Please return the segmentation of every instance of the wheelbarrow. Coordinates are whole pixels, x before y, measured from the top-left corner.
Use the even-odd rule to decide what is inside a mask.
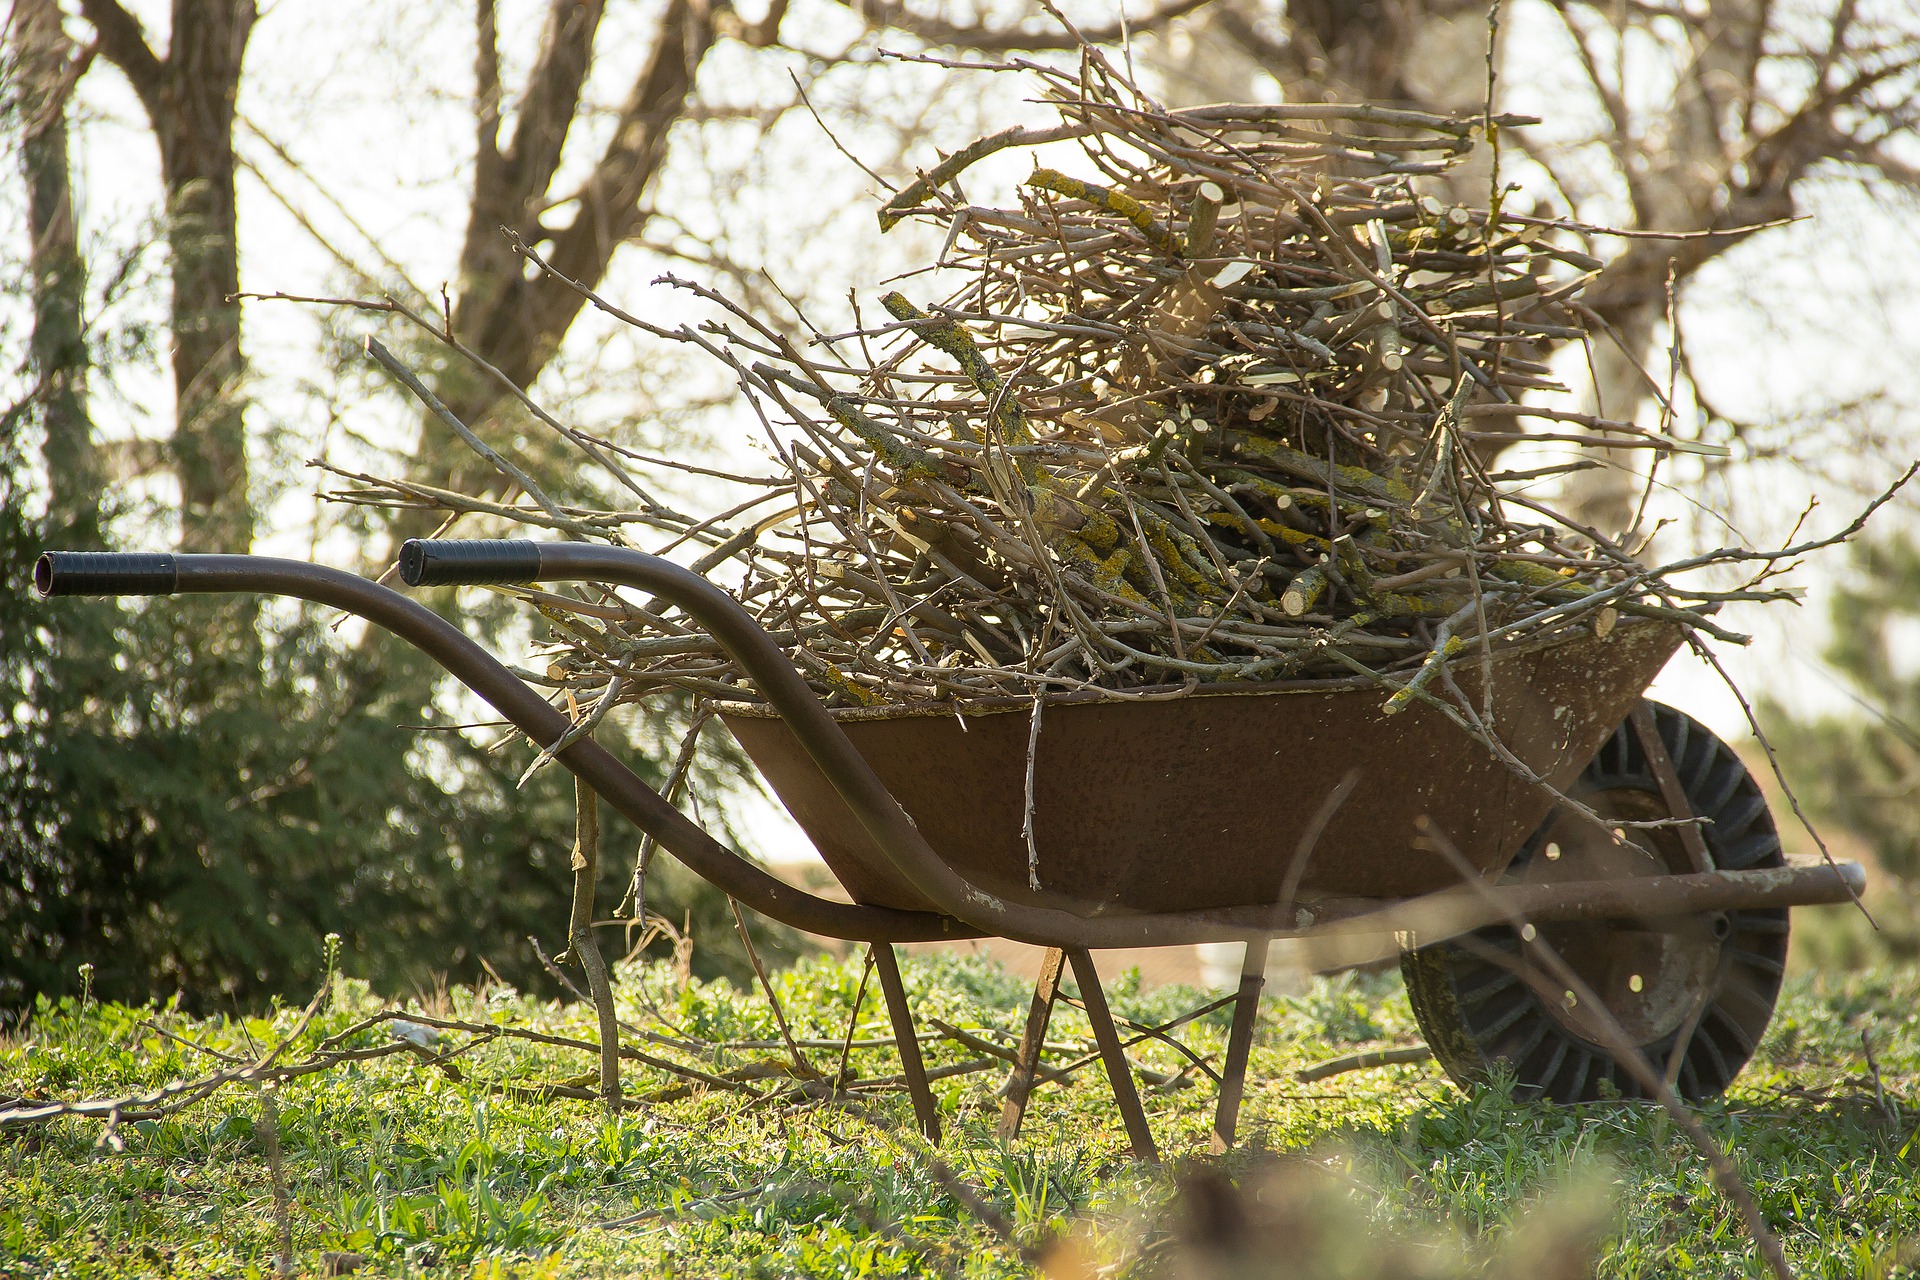
[[[1037,738],[1030,699],[828,710],[753,618],[719,586],[673,562],[630,550],[570,542],[410,540],[400,573],[409,586],[580,581],[642,589],[679,607],[739,663],[761,700],[723,705],[721,716],[853,900],[821,898],[779,880],[690,821],[589,735],[570,742],[554,757],[691,869],[749,908],[806,932],[871,944],[917,1122],[933,1142],[940,1125],[893,944],[994,935],[1047,948],[997,1130],[1009,1139],[1019,1132],[1063,973],[1070,967],[1136,1157],[1158,1154],[1091,951],[1240,940],[1248,943],[1220,1079],[1212,1145],[1232,1145],[1270,940],[1383,939],[1400,954],[1413,1010],[1443,1068],[1465,1087],[1505,1070],[1521,1091],[1567,1103],[1643,1092],[1606,1046],[1593,1010],[1528,978],[1522,942],[1544,938],[1680,1093],[1698,1099],[1722,1092],[1755,1050],[1778,996],[1791,906],[1855,900],[1865,881],[1858,863],[1787,864],[1760,789],[1733,751],[1687,715],[1641,697],[1684,637],[1665,622],[1624,620],[1611,631],[1501,648],[1460,672],[1461,691],[1497,728],[1504,759],[1431,705],[1385,715],[1379,689],[1365,682],[1207,686],[1178,698],[1046,697]],[[572,722],[451,622],[403,594],[349,573],[296,561],[249,556],[51,552],[37,560],[34,583],[42,596],[231,593],[286,595],[349,611],[419,647],[544,749],[563,739]]]

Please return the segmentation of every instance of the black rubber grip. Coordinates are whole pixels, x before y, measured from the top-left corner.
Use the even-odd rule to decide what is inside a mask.
[[[525,540],[436,540],[410,539],[402,545],[399,567],[404,581],[411,586],[526,583],[537,579],[540,572],[539,544]]]
[[[65,596],[169,595],[176,590],[178,577],[174,556],[166,553],[48,552],[39,556],[34,569],[34,586],[42,597]]]

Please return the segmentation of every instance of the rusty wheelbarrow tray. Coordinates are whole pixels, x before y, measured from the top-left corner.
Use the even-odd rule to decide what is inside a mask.
[[[1188,912],[1335,898],[1406,898],[1458,884],[1456,869],[1415,847],[1417,819],[1427,815],[1486,872],[1497,872],[1547,814],[1554,798],[1460,732],[1439,710],[1418,703],[1394,717],[1383,713],[1384,692],[1370,682],[1214,685],[1174,699],[1117,701],[1073,694],[1045,699],[1036,735],[1032,700],[1016,699],[849,709],[832,715],[943,862],[974,884],[1010,902],[1041,904],[1030,879],[1089,913]],[[1493,723],[1513,753],[1556,789],[1568,787],[1677,647],[1678,628],[1657,623],[1619,628],[1608,638],[1504,650],[1493,659]],[[722,704],[722,717],[850,893],[861,901],[920,910],[937,906],[915,890],[810,760],[780,708],[756,704]],[[1291,864],[1321,805],[1344,781],[1354,794],[1327,817],[1301,866]],[[1478,700],[1477,670],[1461,681]]]
[[[1489,702],[1503,743],[1547,786],[1528,782],[1429,706],[1385,718],[1378,688],[1319,684],[1222,688],[1164,701],[1046,700],[1038,739],[1027,700],[829,713],[774,642],[723,589],[674,563],[638,552],[580,543],[411,541],[403,549],[401,572],[410,586],[580,580],[645,589],[685,610],[743,667],[765,702],[724,707],[723,717],[855,900],[838,902],[794,888],[709,836],[588,736],[569,743],[555,758],[697,873],[750,908],[807,932],[871,943],[919,1124],[934,1139],[939,1123],[891,943],[994,935],[1050,949],[1009,1087],[1001,1132],[1017,1132],[1062,970],[1070,963],[1136,1154],[1153,1159],[1154,1144],[1090,955],[1091,949],[1247,940],[1250,953],[1235,1008],[1213,1141],[1231,1144],[1268,939],[1287,936],[1418,934],[1423,945],[1520,915],[1536,921],[1621,920],[1850,901],[1862,886],[1857,865],[1721,870],[1708,858],[1636,878],[1500,877],[1599,747],[1627,717],[1682,637],[1665,624],[1622,625],[1611,634],[1496,653],[1489,697],[1471,669],[1459,681],[1475,705]],[[240,593],[294,596],[349,611],[418,646],[544,748],[561,740],[571,722],[452,623],[402,594],[354,575],[297,561],[248,556],[52,552],[39,558],[34,580],[41,595]],[[1450,835],[1485,879],[1462,887],[1458,870],[1421,847],[1415,821],[1427,817]],[[1641,736],[1663,784],[1674,768],[1655,738]],[[1673,818],[1691,819],[1676,792]]]

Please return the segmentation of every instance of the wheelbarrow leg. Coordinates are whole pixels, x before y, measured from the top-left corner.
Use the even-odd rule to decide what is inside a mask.
[[[1135,1159],[1158,1164],[1159,1157],[1134,1079],[1109,1010],[1091,954],[1086,948],[1070,948],[1067,952],[1081,994],[1082,1002],[1107,1072],[1116,1103],[1122,1113]]]
[[[1015,1063],[1007,1085],[1007,1094],[994,1136],[1003,1141],[1011,1141],[1018,1136],[1032,1087],[1036,1077],[1053,1006],[1059,987],[1065,962],[1065,952],[1057,947],[1045,950],[1022,1038],[1017,1049]]]
[[[1210,1148],[1216,1156],[1232,1148],[1237,1128],[1237,1119],[1244,1092],[1245,1077],[1269,949],[1269,940],[1263,937],[1248,941],[1235,1005]]]
[[[929,1142],[937,1145],[941,1137],[939,1118],[895,954],[891,944],[873,943],[872,953],[900,1054],[903,1071],[920,1130]]]

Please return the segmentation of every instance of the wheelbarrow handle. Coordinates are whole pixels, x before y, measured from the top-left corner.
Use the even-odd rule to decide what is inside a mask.
[[[48,552],[39,557],[34,570],[34,585],[41,596],[164,595],[173,594],[177,588],[177,569],[174,555],[164,553]]]
[[[401,574],[408,585],[500,585],[536,582],[541,576],[541,544],[526,540],[439,540],[411,539],[403,544],[399,561]]]
[[[356,614],[415,646],[483,698],[543,748],[562,739],[572,722],[455,625],[407,596],[350,573],[293,560],[233,555],[49,552],[35,562],[34,583],[41,596],[207,593],[268,594],[301,598]],[[756,911],[808,932],[861,941],[899,942],[975,936],[972,930],[937,914],[834,902],[785,884],[698,827],[591,737],[582,737],[559,752],[555,759],[587,782],[605,800],[702,877]]]

